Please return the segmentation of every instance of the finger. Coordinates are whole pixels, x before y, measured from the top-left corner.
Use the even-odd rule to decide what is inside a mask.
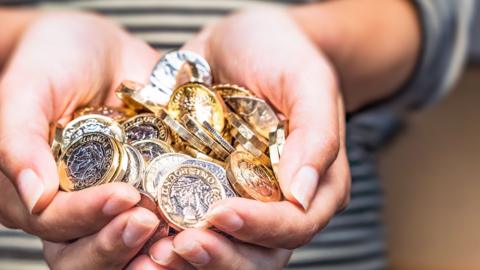
[[[174,252],[173,248],[173,237],[167,237],[169,238],[164,238],[155,243],[150,249],[149,254],[150,252],[150,258],[157,264],[170,269],[181,270],[194,269],[192,265],[187,262],[180,256]]]
[[[243,241],[267,247],[293,249],[308,243],[315,234],[325,226],[339,208],[343,207],[348,201],[350,182],[350,175],[345,151],[342,151],[320,184],[315,194],[310,208],[306,211],[287,201],[267,203],[241,198],[231,198],[217,202],[212,206],[206,216],[207,221],[219,229]]]
[[[52,245],[48,242],[45,243],[45,256],[51,267],[55,269],[122,269],[136,255],[143,245],[154,232],[158,225],[159,221],[155,214],[141,207],[137,207],[121,214],[114,219],[98,233],[78,240],[65,246]]]
[[[204,230],[189,229],[182,232],[174,238],[174,250],[187,261],[199,269],[219,270],[228,269],[281,269],[288,261],[290,252],[286,250],[274,250],[232,241],[212,231]]]
[[[161,266],[152,261],[147,255],[141,255],[133,260],[128,266],[125,270],[168,270],[170,269]]]
[[[138,192],[135,188],[123,183],[112,183],[74,192],[60,192],[43,212],[39,215],[30,215],[23,205],[15,202],[21,201],[17,194],[13,192],[5,195],[0,200],[5,206],[2,212],[6,219],[11,221],[22,229],[32,234],[37,235],[46,240],[58,242],[67,241],[88,235],[98,231],[117,215],[133,207],[140,199]],[[8,186],[9,182],[2,181],[2,187],[13,189],[12,185]]]

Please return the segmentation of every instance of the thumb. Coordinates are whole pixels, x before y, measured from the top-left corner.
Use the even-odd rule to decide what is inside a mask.
[[[47,79],[36,80],[33,76],[27,80],[23,77],[25,73],[13,67],[5,73],[0,85],[0,169],[13,183],[30,213],[39,213],[46,207],[56,194],[59,182],[55,162],[48,143],[49,125],[49,118],[53,118],[51,91],[48,91],[50,86]]]
[[[281,92],[281,107],[289,119],[290,131],[284,147],[280,162],[280,174],[279,179],[282,190],[287,199],[299,203],[306,211],[313,197],[316,192],[319,180],[326,172],[338,155],[340,142],[338,110],[337,106],[339,96],[335,76],[329,65],[323,61],[313,61],[294,75],[288,77]]]

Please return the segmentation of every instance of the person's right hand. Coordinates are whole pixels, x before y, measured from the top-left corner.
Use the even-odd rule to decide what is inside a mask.
[[[156,228],[158,220],[154,214],[144,209],[133,208],[140,198],[138,193],[134,188],[122,183],[107,184],[72,193],[58,191],[59,181],[55,162],[48,143],[49,125],[59,120],[68,118],[77,107],[89,104],[105,104],[113,106],[121,104],[113,95],[115,86],[125,79],[145,82],[159,55],[143,42],[131,37],[114,24],[95,16],[76,13],[48,13],[38,15],[24,31],[6,65],[0,78],[0,189],[3,193],[0,197],[0,222],[7,227],[22,229],[47,241],[46,260],[53,269],[90,269],[93,264],[95,269],[118,269],[124,267],[135,255]],[[86,260],[86,256],[95,260]]]

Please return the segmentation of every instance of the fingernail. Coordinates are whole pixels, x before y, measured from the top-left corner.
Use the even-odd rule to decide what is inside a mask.
[[[172,249],[171,248],[169,249],[163,249],[159,252],[150,253],[150,258],[157,264],[163,266],[169,266],[170,264],[174,259],[174,253]]]
[[[124,243],[126,247],[134,248],[139,246],[145,242],[150,235],[157,226],[159,222],[158,218],[152,213],[149,211],[145,210],[143,211],[139,211],[133,214],[129,219],[125,228],[123,232],[122,237]]]
[[[243,227],[244,223],[242,219],[235,211],[230,208],[223,206],[216,206],[211,209],[205,216],[206,220],[211,224],[223,231],[228,232],[234,232],[239,230]]]
[[[318,173],[316,169],[310,166],[304,166],[297,172],[293,179],[291,186],[291,192],[294,198],[301,204],[304,209],[307,210],[315,193],[318,182]]]
[[[209,255],[202,247],[198,242],[194,241],[179,246],[177,245],[174,246],[174,251],[191,263],[196,266],[200,266],[208,264],[210,260],[210,256]]]
[[[42,195],[44,193],[45,187],[43,182],[33,170],[29,169],[25,169],[20,172],[17,179],[18,183],[18,190],[22,199],[29,211],[31,213]]]
[[[105,204],[102,210],[105,215],[115,216],[131,208],[140,201],[140,196],[138,192],[134,192],[130,190],[124,189],[119,189],[114,192]]]

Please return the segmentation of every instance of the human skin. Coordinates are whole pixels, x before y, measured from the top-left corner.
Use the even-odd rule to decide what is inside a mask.
[[[345,207],[348,201],[350,178],[344,140],[345,124],[342,94],[348,111],[352,111],[391,94],[407,79],[414,66],[419,46],[419,32],[414,10],[406,1],[382,1],[373,5],[367,0],[329,2],[287,10],[265,9],[240,13],[204,30],[200,35],[184,47],[203,54],[212,66],[216,80],[244,85],[258,95],[269,100],[272,105],[290,119],[291,129],[281,161],[280,184],[287,201],[267,204],[239,198],[224,200],[211,209],[208,218],[211,224],[245,242],[233,242],[212,231],[186,230],[175,237],[162,239],[151,248],[149,257],[142,254],[131,262],[129,269],[163,269],[160,265],[175,269],[199,268],[204,269],[279,269],[288,261],[290,250],[304,244],[329,221],[335,212]],[[10,210],[0,209],[0,217],[3,223],[34,233],[47,240],[62,242],[84,236],[72,244],[45,243],[46,259],[53,268],[71,267],[113,269],[123,268],[143,242],[131,247],[120,240],[126,224],[134,224],[146,240],[157,224],[145,210],[129,223],[130,217],[142,209],[132,208],[137,199],[135,190],[123,185],[97,187],[106,198],[96,199],[93,189],[71,194],[57,192],[58,180],[47,142],[48,124],[69,116],[76,107],[85,104],[117,104],[111,94],[113,87],[123,79],[145,80],[158,55],[142,42],[133,39],[103,19],[83,15],[69,16],[51,14],[24,21],[9,43],[5,41],[0,52],[15,50],[5,67],[0,83],[0,140],[0,144],[1,168],[5,176],[1,183],[12,190],[16,187],[20,195],[5,197],[2,205],[13,205]],[[107,216],[101,208],[117,191],[130,196],[116,196],[122,211]],[[100,216],[102,221],[86,226],[66,221],[86,213]],[[84,205],[66,208],[63,200],[80,201],[88,196],[96,206]],[[47,227],[76,233],[62,235],[45,233]],[[56,221],[52,226],[30,226],[31,221],[48,223],[52,219]],[[82,37],[96,41],[87,46],[78,42]],[[38,189],[31,189],[32,183],[41,183],[43,191],[39,196]],[[373,37],[369,34],[372,28],[383,34]],[[351,13],[363,19],[361,24],[352,19]],[[22,124],[33,118],[39,120],[31,125]],[[86,263],[81,254],[94,258]],[[65,46],[50,46],[53,40]],[[71,59],[82,50],[82,58]],[[25,74],[33,75],[24,81]],[[311,25],[322,25],[317,30]],[[398,26],[397,21],[406,22]],[[28,94],[36,98],[25,98]]]

